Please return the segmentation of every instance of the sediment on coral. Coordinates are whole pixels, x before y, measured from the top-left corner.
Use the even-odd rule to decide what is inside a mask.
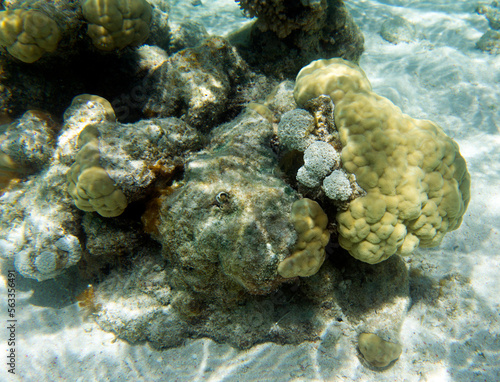
[[[332,346],[338,343],[346,332],[356,336],[364,332],[375,332],[392,342],[399,342],[399,331],[409,305],[408,288],[408,274],[404,263],[396,257],[375,266],[361,263],[346,254],[336,254],[334,262],[326,261],[315,275],[301,279],[300,283],[285,284],[275,291],[266,295],[240,295],[238,300],[233,300],[231,295],[217,295],[200,299],[198,295],[172,284],[172,272],[160,253],[149,250],[149,254],[139,253],[140,261],[136,261],[134,267],[125,273],[114,271],[96,290],[96,303],[102,306],[96,314],[96,320],[103,329],[116,333],[118,337],[134,343],[146,340],[156,347],[161,348],[179,346],[185,339],[209,337],[220,343],[228,343],[239,349],[247,349],[259,343],[297,344],[306,341],[323,341],[325,336],[332,337]],[[135,312],[132,317],[128,312]]]
[[[255,76],[233,47],[225,39],[218,37],[211,37],[197,47],[184,49],[171,56],[148,76],[145,81],[148,86],[148,97],[142,112],[149,117],[184,116],[186,122],[197,129],[206,132],[218,124],[224,118],[233,118],[242,109],[244,101],[240,94],[245,87],[250,87]]]
[[[243,293],[266,294],[277,288],[282,282],[276,271],[278,262],[288,254],[296,239],[296,233],[290,219],[290,207],[297,197],[295,192],[277,176],[272,173],[276,163],[268,143],[272,135],[272,124],[255,112],[246,111],[232,122],[220,126],[211,132],[212,140],[205,150],[194,156],[186,163],[183,184],[164,200],[160,208],[160,222],[156,239],[163,244],[164,255],[173,265],[171,281],[175,287],[199,293],[209,298],[219,298],[223,300],[233,300]]]

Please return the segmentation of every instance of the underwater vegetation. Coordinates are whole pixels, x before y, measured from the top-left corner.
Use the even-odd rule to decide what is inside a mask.
[[[9,1],[0,13],[1,77],[0,108],[10,121],[0,126],[0,256],[23,276],[41,281],[55,278],[71,267],[97,263],[107,272],[101,271],[77,299],[100,326],[131,342],[148,340],[157,347],[177,346],[186,338],[209,337],[244,349],[265,341],[293,343],[316,339],[327,331],[348,330],[358,337],[360,354],[374,367],[386,367],[401,355],[399,331],[410,301],[408,269],[401,256],[412,256],[416,248],[438,246],[446,233],[459,228],[470,198],[470,176],[457,144],[436,124],[407,116],[389,100],[376,94],[362,69],[356,64],[363,50],[363,36],[340,0],[296,1],[237,1],[249,16],[257,16],[255,22],[226,38],[211,36],[187,23],[169,31],[167,10],[160,1],[132,0],[38,1]],[[126,259],[126,266],[116,267],[116,258]]]

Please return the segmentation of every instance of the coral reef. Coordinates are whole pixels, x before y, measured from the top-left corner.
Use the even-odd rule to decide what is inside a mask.
[[[3,85],[0,89],[0,111],[17,118],[29,109],[42,110],[58,117],[64,112],[73,97],[80,93],[98,93],[108,98],[119,112],[117,116],[122,120],[136,120],[144,103],[122,99],[137,88],[146,73],[135,64],[137,57],[135,46],[141,44],[148,35],[149,25],[145,30],[141,25],[146,22],[127,18],[136,16],[141,7],[146,10],[153,16],[152,33],[148,41],[168,48],[168,16],[163,7],[152,7],[144,0],[137,2],[122,2],[59,0],[55,1],[35,0],[17,0],[6,3],[6,10],[0,12],[0,18],[10,14],[9,19],[0,25],[0,44],[5,45],[7,50],[0,52],[1,81]],[[82,6],[102,22],[116,28],[119,23],[126,30],[115,31],[108,35],[93,36],[99,40],[97,44],[113,50],[105,51],[94,46],[91,39],[86,32],[88,27],[98,34],[107,32],[93,23],[91,27],[83,15]],[[29,64],[19,67],[19,58]],[[127,104],[127,113],[123,112],[122,102]],[[127,8],[127,4],[133,5],[133,9]],[[57,35],[53,30],[54,25],[57,29]],[[95,15],[103,13],[100,18]],[[21,33],[17,37],[12,34]],[[130,44],[124,48],[122,44]]]
[[[476,8],[476,12],[479,14],[484,14],[488,22],[490,28],[494,30],[500,30],[500,1],[494,0],[489,4],[479,4]]]
[[[171,171],[182,164],[182,156],[190,150],[198,147],[200,140],[198,133],[192,128],[178,119],[170,118],[140,121],[134,124],[120,124],[116,122],[109,122],[114,116],[109,109],[109,102],[95,101],[96,97],[78,96],[65,115],[68,128],[61,136],[61,141],[75,140],[75,134],[78,130],[78,143],[72,142],[70,148],[66,148],[69,154],[78,146],[79,150],[67,175],[70,184],[68,190],[75,201],[77,207],[85,211],[96,211],[103,216],[110,217],[120,215],[128,204],[142,198],[159,173]]]
[[[324,205],[333,204],[335,209],[346,209],[350,201],[365,193],[355,181],[355,177],[345,172],[341,167],[340,154],[342,147],[333,117],[334,104],[329,96],[321,95],[306,102],[308,110],[302,109],[294,109],[283,114],[277,128],[277,139],[281,159],[279,163],[292,184],[296,186],[303,195],[316,199]]]
[[[294,109],[282,115],[278,126],[278,130],[277,134],[280,139],[280,144],[283,150],[290,151],[295,150],[304,152],[315,140],[311,133],[314,127],[314,118],[306,110],[300,109]]]
[[[0,171],[14,171],[22,175],[31,174],[40,171],[50,158],[53,152],[55,144],[55,138],[59,128],[58,124],[47,114],[39,111],[30,110],[26,112],[18,119],[9,124],[0,126]]]
[[[308,146],[304,152],[304,165],[300,167],[297,173],[297,181],[303,185],[310,188],[314,188],[320,185],[325,177],[332,172],[334,168],[338,168],[340,165],[340,158],[336,150],[328,143],[320,141],[315,141]]]
[[[5,192],[0,198],[0,208],[2,212],[0,243],[3,249],[0,257],[14,262],[16,269],[26,277],[42,280],[53,278],[80,260],[83,248],[79,238],[82,231],[80,224],[81,216],[72,206],[66,184],[66,177],[78,154],[77,140],[82,131],[94,133],[87,136],[88,141],[94,141],[94,145],[87,152],[92,163],[98,163],[106,168],[109,175],[123,192],[129,202],[134,202],[144,197],[155,180],[183,165],[183,155],[197,148],[200,143],[200,138],[197,132],[183,122],[174,118],[143,121],[134,124],[124,125],[114,122],[114,113],[107,101],[98,96],[82,95],[75,98],[71,106],[66,110],[64,123],[52,154],[41,172]],[[32,129],[40,131],[46,128],[45,121],[31,119],[30,124],[37,124],[34,128],[18,131],[19,142],[29,142]],[[115,253],[116,249],[114,240],[107,239],[100,251]],[[119,228],[125,236],[130,236],[129,242],[137,242],[136,233]],[[99,159],[95,159],[95,138],[99,130]],[[96,234],[90,235],[92,224],[84,224],[83,231],[88,230],[89,238],[94,238]],[[135,225],[131,224],[129,230],[133,230]]]
[[[356,65],[340,59],[314,61],[298,74],[294,94],[296,101],[300,105],[321,94],[329,94],[335,104],[335,120],[343,147],[341,157],[345,170],[356,176],[357,182],[368,194],[354,200],[345,212],[338,213],[337,218],[339,225],[339,243],[356,258],[369,263],[376,263],[386,259],[395,253],[409,254],[419,245],[427,247],[438,245],[446,233],[459,227],[468,204],[470,192],[470,176],[457,144],[443,132],[441,128],[432,122],[414,119],[404,114],[388,100],[373,93],[370,84],[363,71]]]
[[[69,199],[65,192],[65,178],[66,166],[54,165],[39,174],[5,192],[0,198],[0,209],[2,217],[0,224],[0,256],[5,260],[13,261],[17,271],[25,277],[34,278],[40,281],[55,277],[65,269],[76,264],[80,259],[83,250],[78,239],[77,216],[70,206]]]
[[[411,119],[387,100],[373,93],[368,79],[357,65],[338,59],[316,61],[301,70],[295,83],[276,79],[293,76],[305,63],[322,56],[342,56],[356,61],[362,52],[363,37],[340,0],[263,1],[241,0],[240,5],[258,19],[249,28],[226,39],[209,36],[202,26],[190,21],[168,26],[168,5],[161,0],[59,0],[51,2],[11,0],[0,15],[0,43],[7,48],[0,55],[0,110],[7,123],[0,126],[0,258],[26,277],[41,281],[54,278],[74,266],[95,284],[78,299],[102,327],[131,342],[148,340],[158,347],[177,346],[186,338],[208,337],[246,349],[259,342],[296,343],[329,335],[338,341],[341,331],[359,339],[359,350],[372,365],[384,367],[401,353],[399,331],[410,301],[407,265],[395,254],[406,254],[419,245],[437,245],[447,231],[458,227],[468,202],[469,177],[457,145],[431,122]]]
[[[500,54],[500,32],[496,30],[487,30],[481,37],[476,44],[476,47],[481,50],[493,54]]]
[[[144,245],[144,239],[145,235],[142,231],[142,226],[139,221],[131,219],[112,219],[100,218],[92,214],[85,214],[81,222],[83,231],[85,232],[85,248],[93,258],[98,257],[105,258],[112,254],[120,257],[132,254],[142,245]]]
[[[343,170],[339,169],[340,170],[335,170],[323,180],[322,189],[327,197],[332,200],[346,201],[353,195],[353,190],[347,174]]]
[[[219,342],[228,343],[240,349],[246,349],[258,343],[270,341],[282,344],[296,344],[305,341],[316,341],[329,332],[333,338],[331,346],[335,346],[343,336],[354,337],[364,332],[375,332],[392,342],[399,342],[399,331],[409,305],[408,276],[404,263],[396,256],[380,264],[372,265],[361,263],[346,254],[338,254],[334,263],[326,261],[315,275],[301,279],[301,283],[286,284],[274,292],[264,296],[241,295],[237,304],[228,300],[227,294],[214,299],[199,300],[190,293],[171,286],[172,276],[169,266],[158,252],[149,248],[138,252],[134,267],[129,272],[115,271],[96,289],[96,303],[103,305],[96,315],[97,322],[105,329],[130,342],[148,341],[154,346],[160,348],[178,346],[187,338],[209,337]]]
[[[199,45],[210,36],[203,25],[197,22],[191,20],[187,20],[177,24],[170,24],[170,37],[168,51],[174,53],[187,48],[191,48]]]
[[[271,1],[253,0],[244,0],[239,3],[252,16],[257,16],[257,21],[230,35],[228,40],[238,48],[239,53],[253,67],[257,68],[266,74],[274,76],[281,79],[285,77],[293,78],[300,69],[312,60],[324,57],[342,57],[349,60],[357,61],[363,51],[364,38],[361,32],[349,14],[342,0],[298,1],[289,1],[275,0]]]
[[[80,150],[76,156],[76,160],[67,174],[67,178],[69,183],[68,192],[75,201],[75,205],[81,210],[90,212],[97,211],[101,216],[108,217],[114,217],[120,215],[125,209],[127,205],[127,199],[121,190],[115,187],[114,183],[104,168],[100,167],[99,138],[99,131],[95,125],[87,125],[78,137],[78,146]]]

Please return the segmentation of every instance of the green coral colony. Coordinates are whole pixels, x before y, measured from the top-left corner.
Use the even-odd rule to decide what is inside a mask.
[[[111,257],[117,242],[98,235],[114,232],[125,238],[125,246],[138,251],[140,240],[154,239],[162,245],[156,271],[148,270],[150,277],[159,277],[163,297],[149,301],[150,307],[171,306],[171,319],[180,328],[191,322],[194,334],[217,337],[224,324],[206,327],[190,321],[192,317],[203,317],[200,306],[210,307],[215,318],[235,303],[247,303],[246,314],[263,301],[255,296],[271,296],[303,277],[303,299],[319,317],[335,314],[320,307],[322,301],[332,301],[336,286],[323,280],[341,280],[337,269],[324,258],[337,256],[341,249],[326,252],[327,245],[337,243],[361,263],[377,264],[381,280],[395,268],[396,255],[411,255],[417,248],[438,246],[446,233],[459,228],[470,198],[470,176],[457,144],[434,122],[410,118],[389,100],[376,94],[361,67],[342,58],[316,59],[299,71],[294,85],[289,81],[278,83],[272,75],[273,67],[263,63],[261,69],[269,75],[265,86],[252,88],[257,78],[235,48],[221,38],[210,38],[199,45],[165,53],[160,63],[145,68],[161,87],[178,89],[179,99],[155,91],[142,111],[155,117],[128,124],[117,122],[112,105],[102,97],[86,94],[76,97],[66,111],[61,129],[53,129],[43,115],[30,111],[1,129],[0,170],[2,179],[0,248],[4,259],[13,263],[22,275],[40,280],[52,279],[79,261],[85,249],[93,257]],[[152,20],[159,17],[157,2],[141,0],[83,0],[75,7],[74,2],[6,2],[8,9],[0,11],[0,45],[6,49],[3,60],[15,60],[34,65],[59,54],[58,45],[69,46],[77,40],[68,35],[82,29],[95,49],[114,53],[145,43],[153,47]],[[332,17],[339,17],[348,32],[339,55],[356,61],[363,49],[351,50],[363,40],[340,0],[300,1],[292,6],[280,1],[240,0],[240,5],[249,15],[258,17],[253,34],[269,31],[266,43],[275,44],[284,38],[297,42],[323,35]],[[387,302],[394,315],[374,317],[368,307],[351,320],[366,322],[358,328],[360,353],[375,367],[385,367],[400,356],[402,348],[398,343],[398,326],[408,304],[408,291],[402,304]],[[238,333],[230,342],[242,347],[264,340],[295,342],[313,337],[323,329],[319,326],[294,337],[292,328],[280,338],[269,328],[275,317],[263,318],[246,343]],[[102,299],[97,321],[105,328],[121,333],[119,321],[124,313],[107,308],[107,282],[96,288],[96,297]],[[149,331],[123,335],[128,340],[151,338],[163,347],[175,344]],[[20,143],[18,126],[34,132],[41,143]],[[230,101],[235,87],[247,87],[238,109]],[[137,210],[141,210],[144,239],[139,240],[131,228],[139,224]],[[399,268],[401,291],[408,284],[404,266]],[[386,331],[381,322],[397,316],[393,329]],[[316,53],[302,49],[294,65]],[[238,116],[222,116],[226,107],[242,111]],[[188,99],[185,119],[176,103]],[[70,11],[76,27],[60,21]],[[358,265],[356,272],[368,272],[368,265]],[[189,336],[184,329],[168,334]],[[32,157],[44,145],[44,156]],[[19,220],[31,205],[30,217]],[[241,44],[242,34],[229,40]],[[165,106],[155,107],[155,100],[163,100]],[[342,312],[341,300],[332,303]],[[269,301],[277,313],[279,304]],[[155,322],[167,319],[147,316]],[[39,226],[40,219],[46,221],[45,229]],[[139,285],[130,274],[131,285]],[[301,15],[288,20],[288,14]]]

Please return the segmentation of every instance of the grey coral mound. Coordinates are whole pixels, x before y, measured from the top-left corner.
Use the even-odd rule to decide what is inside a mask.
[[[177,285],[187,284],[192,289],[203,294],[229,296],[244,290],[251,293],[262,294],[268,293],[281,283],[276,271],[278,261],[288,255],[295,242],[297,236],[289,217],[291,205],[297,197],[296,193],[271,171],[276,164],[268,143],[272,134],[272,124],[255,112],[247,112],[228,124],[221,125],[213,132],[211,146],[190,159],[185,169],[184,186],[164,201],[160,211],[161,221],[157,238],[163,245],[164,254],[173,264],[176,269],[172,276]]]
[[[350,182],[346,173],[342,170],[334,170],[331,174],[324,179],[323,182],[322,188],[328,198],[332,200],[339,201],[347,201],[351,196],[353,192],[351,186]]]
[[[335,167],[339,166],[340,157],[336,150],[329,143],[318,141],[311,144],[304,152],[304,166],[298,169],[297,180],[303,185],[310,188],[314,188],[320,185],[322,181],[333,169]]]

